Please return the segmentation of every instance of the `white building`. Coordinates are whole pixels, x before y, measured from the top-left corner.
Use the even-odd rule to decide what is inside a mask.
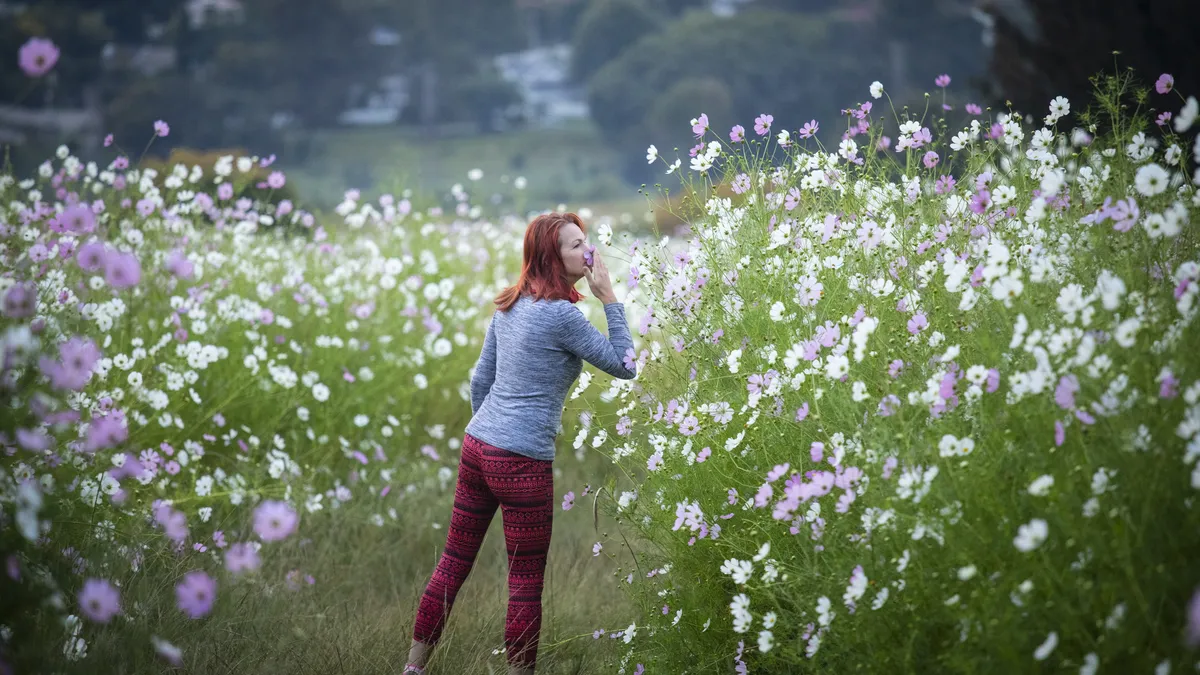
[[[502,78],[515,84],[524,99],[523,112],[526,119],[535,124],[553,125],[566,120],[587,118],[589,114],[583,88],[572,82],[568,72],[572,48],[565,43],[496,56],[493,61]]]
[[[191,25],[195,28],[202,27],[209,19],[222,20],[241,20],[243,16],[243,6],[241,0],[189,0],[185,6],[185,10],[188,14]]]

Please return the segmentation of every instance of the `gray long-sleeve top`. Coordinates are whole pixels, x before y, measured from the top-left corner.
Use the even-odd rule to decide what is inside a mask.
[[[473,416],[465,431],[485,443],[536,459],[553,460],[555,456],[555,439],[560,427],[564,401],[569,389],[581,373],[584,360],[619,379],[633,379],[637,368],[626,368],[625,359],[633,345],[622,302],[604,304],[609,334],[608,339],[586,319],[580,310],[567,300],[534,300],[529,296],[522,296],[507,313],[497,310],[492,317],[470,387]]]

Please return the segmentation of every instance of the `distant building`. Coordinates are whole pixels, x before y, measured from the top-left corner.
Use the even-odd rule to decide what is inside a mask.
[[[568,120],[588,118],[589,112],[583,87],[572,82],[568,72],[572,48],[566,43],[495,56],[493,62],[502,78],[514,84],[523,97],[522,114],[531,124],[552,125]]]
[[[201,27],[210,20],[223,21],[240,21],[244,16],[244,8],[241,0],[188,0],[185,7],[190,23],[193,28]]]
[[[754,1],[752,0],[712,0],[711,5],[711,10],[715,15],[727,17],[735,15],[740,10],[742,6]]]
[[[109,71],[133,71],[145,76],[153,76],[176,68],[178,60],[178,53],[175,47],[169,45],[141,44],[120,45],[113,43],[107,43],[101,53],[103,67]]]
[[[338,120],[340,124],[351,126],[373,126],[395,124],[411,101],[411,78],[401,73],[380,78],[376,87],[369,91],[364,85],[357,85],[351,88],[349,94],[350,106],[340,114]]]

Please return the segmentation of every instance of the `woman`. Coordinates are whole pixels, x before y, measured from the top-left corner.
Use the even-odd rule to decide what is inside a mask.
[[[550,540],[554,497],[552,466],[565,396],[581,372],[583,359],[617,378],[632,379],[636,373],[624,365],[624,356],[633,346],[622,304],[615,297],[605,262],[584,240],[585,225],[577,215],[552,213],[534,218],[525,231],[523,268],[518,283],[500,292],[469,390],[473,414],[465,434],[446,546],[420,601],[406,673],[422,674],[431,650],[437,644],[457,594],[468,575],[497,507],[501,508],[509,567],[509,601],[504,632],[510,674],[533,673],[540,631],[543,577]],[[604,304],[610,338],[597,331],[573,304],[583,299],[573,286],[585,277],[592,293]]]

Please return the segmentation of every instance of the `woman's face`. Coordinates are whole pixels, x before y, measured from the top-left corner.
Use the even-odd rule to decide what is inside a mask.
[[[566,272],[568,280],[572,285],[584,276],[585,265],[584,260],[584,254],[587,248],[586,240],[580,228],[575,223],[568,223],[559,228],[559,236],[560,253]]]

